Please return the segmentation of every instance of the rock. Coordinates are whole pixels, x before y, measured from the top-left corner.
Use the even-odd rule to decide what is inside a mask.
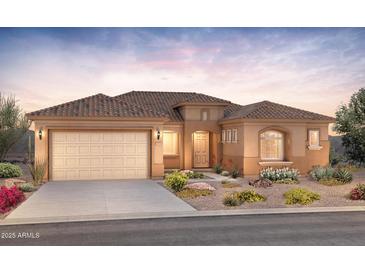
[[[273,185],[272,181],[264,178],[260,178],[256,180],[252,179],[247,180],[249,181],[249,185],[256,187],[264,187],[262,188],[271,187]]]
[[[214,187],[207,183],[201,182],[197,183],[193,183],[186,185],[186,188],[195,189],[208,190],[215,191],[216,189]]]
[[[26,183],[26,181],[21,179],[15,178],[8,178],[3,181],[5,186],[9,188],[10,187],[14,186],[14,185],[16,186],[21,184]]]

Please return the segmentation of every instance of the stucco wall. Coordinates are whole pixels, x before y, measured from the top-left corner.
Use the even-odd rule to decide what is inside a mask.
[[[263,168],[259,165],[260,159],[259,135],[263,130],[273,129],[281,131],[285,134],[285,150],[284,148],[285,161],[292,161],[293,163],[292,167],[299,169],[302,174],[306,173],[315,165],[327,165],[329,161],[328,123],[319,124],[307,123],[278,123],[271,122],[267,123],[244,123],[244,175],[253,175],[258,174],[260,169]],[[308,140],[308,129],[320,129],[320,144],[323,149],[314,151],[307,148]]]
[[[228,143],[222,144],[223,149],[222,150],[222,164],[225,170],[232,171],[233,168],[238,168],[241,174],[243,173],[243,166],[244,144],[244,127],[242,123],[234,123],[232,124],[227,124],[222,126],[222,129],[237,129],[237,143]]]

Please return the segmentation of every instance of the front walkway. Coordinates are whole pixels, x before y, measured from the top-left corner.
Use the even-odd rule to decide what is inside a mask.
[[[44,185],[27,200],[11,213],[6,219],[43,218],[99,215],[145,213],[174,212],[190,212],[195,211],[195,209],[174,195],[154,181],[150,180],[130,180],[126,181],[79,181],[57,182],[50,182]]]

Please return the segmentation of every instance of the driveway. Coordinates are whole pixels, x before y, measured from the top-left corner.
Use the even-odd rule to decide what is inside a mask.
[[[130,180],[126,181],[64,181],[50,182],[44,185],[27,200],[11,213],[6,219],[29,218],[58,217],[115,214],[126,214],[153,212],[181,212],[194,211],[195,209],[165,189],[156,182],[151,180]]]

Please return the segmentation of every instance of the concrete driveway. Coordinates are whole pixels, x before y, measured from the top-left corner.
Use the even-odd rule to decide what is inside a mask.
[[[130,180],[126,181],[67,181],[50,182],[44,185],[27,200],[11,213],[6,219],[33,218],[40,218],[101,215],[112,214],[158,212],[179,212],[194,211],[195,209],[171,193],[154,181],[150,180]]]

